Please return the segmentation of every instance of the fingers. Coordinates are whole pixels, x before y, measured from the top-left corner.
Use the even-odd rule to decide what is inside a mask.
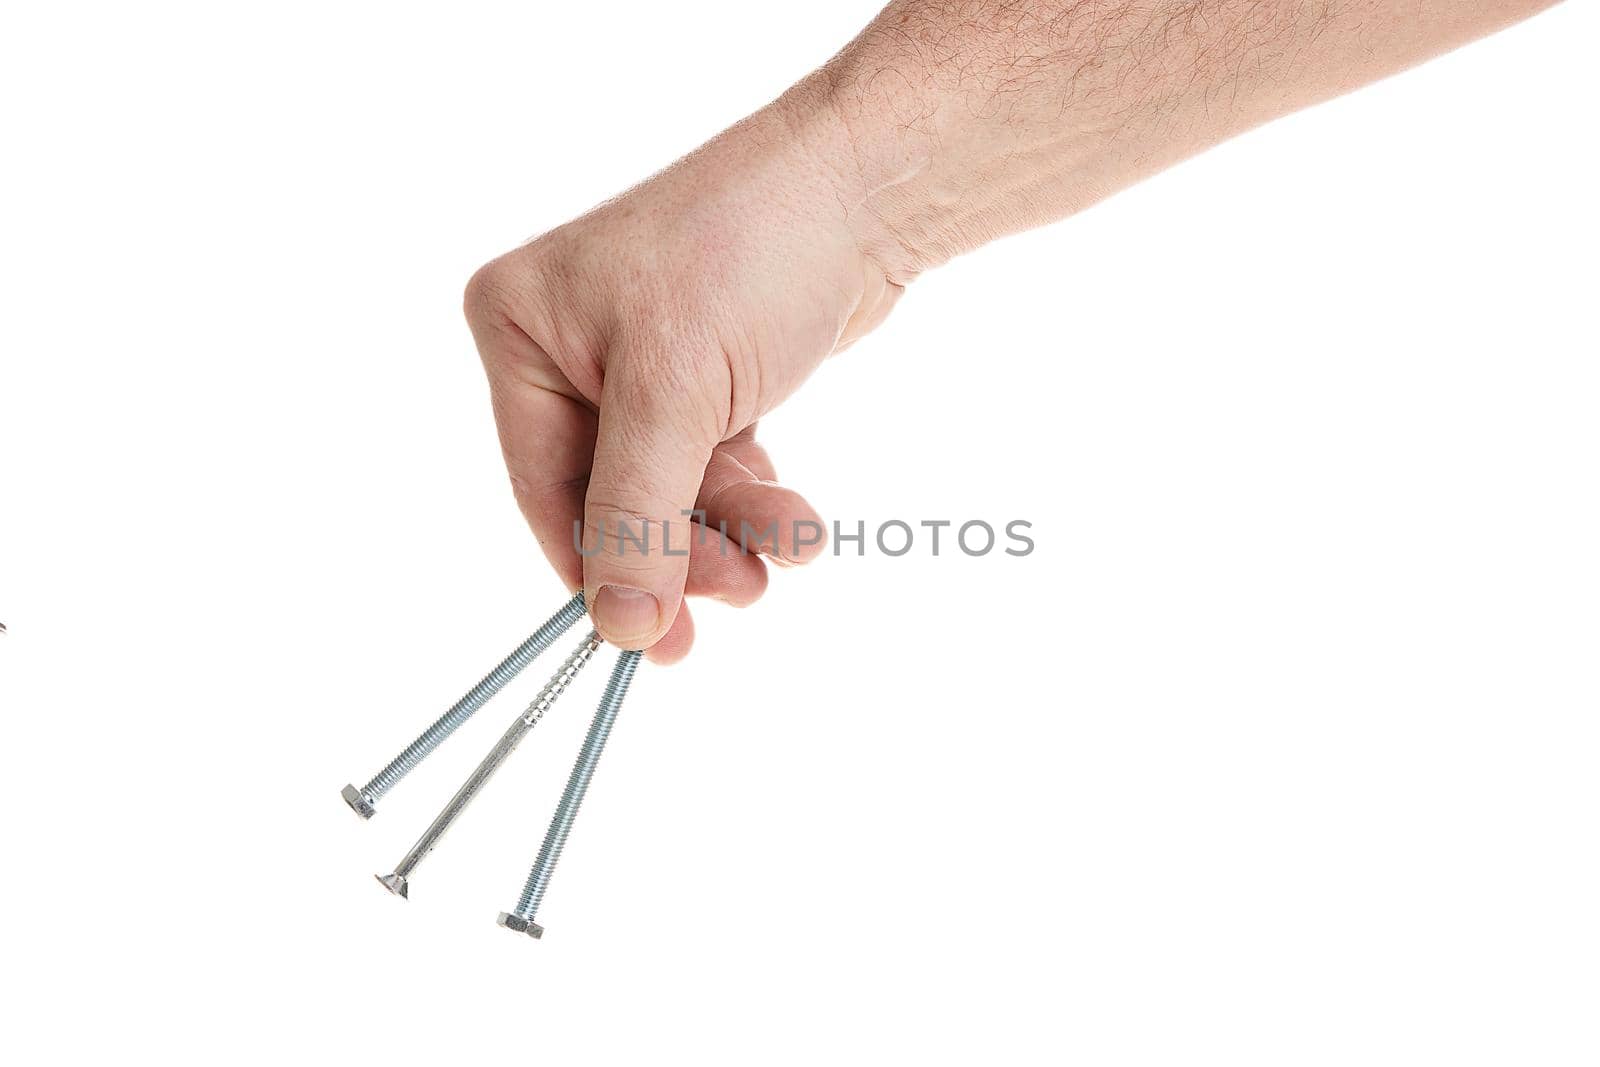
[[[659,641],[677,618],[685,586],[692,541],[689,518],[718,435],[714,413],[706,410],[703,393],[693,387],[677,388],[659,372],[642,371],[645,362],[623,356],[608,365],[601,398],[599,422],[584,510],[583,589],[595,627],[604,639],[624,649],[647,649]],[[648,364],[660,369],[661,359]]]
[[[582,587],[582,562],[576,546],[575,529],[581,519],[597,431],[597,417],[591,409],[569,397],[491,373],[491,395],[503,451],[515,499],[551,566],[569,591]]]
[[[706,526],[726,533],[727,537],[746,552],[763,554],[783,565],[806,564],[823,552],[826,538],[821,518],[803,497],[767,478],[762,478],[734,456],[740,451],[771,471],[771,464],[764,451],[750,438],[733,448],[718,447],[707,466],[696,505],[703,513]]]
[[[758,478],[762,480],[776,482],[778,478],[775,468],[765,448],[755,439],[756,425],[753,424],[718,446],[718,451],[725,452],[739,462]]]
[[[741,552],[714,530],[707,530],[696,524],[685,591],[686,596],[706,596],[740,608],[752,604],[765,592],[767,581],[766,567],[759,556]],[[686,600],[665,635],[645,653],[654,664],[667,665],[678,662],[688,654],[694,639],[694,627],[689,606]]]
[[[708,529],[682,521],[689,504],[675,508],[622,505],[627,512],[666,511],[667,519],[651,518],[649,555],[664,554],[661,521],[668,521],[671,552],[688,554],[658,561],[683,567],[681,594],[710,597],[737,607],[748,606],[764,594],[768,580],[761,554],[783,564],[808,561],[822,551],[821,523],[814,510],[797,494],[773,483],[774,467],[750,428],[716,447],[703,471],[694,507],[703,510]],[[489,374],[493,405],[516,501],[554,570],[568,589],[584,588],[592,606],[605,579],[585,586],[585,559],[579,552],[580,534],[586,551],[595,551],[597,523],[605,523],[609,553],[616,554],[618,536],[614,510],[598,511],[585,532],[583,521],[601,421],[588,405],[501,371]],[[621,440],[609,484],[622,486],[597,499],[620,502],[639,492],[628,478],[637,472],[641,483],[652,462],[627,458],[639,450],[670,455],[671,446],[651,449],[650,439],[635,432],[646,420],[628,419],[630,432]],[[694,628],[688,612],[663,608],[656,621],[671,619],[652,649],[651,660],[665,664],[683,658],[692,643]],[[635,576],[643,563],[635,539],[643,532],[630,528],[624,554],[591,573]],[[698,455],[690,455],[677,491],[690,480]],[[640,582],[655,582],[662,571],[647,567]],[[668,572],[665,586],[669,604],[677,578]],[[725,540],[717,528],[724,523],[730,536]]]
[[[567,589],[575,591],[583,586],[583,561],[577,547],[599,422],[591,409],[560,394],[491,374],[492,399],[515,499],[549,562]],[[742,553],[715,530],[695,530],[690,539],[686,594],[713,598],[736,607],[749,606],[764,594],[767,584],[766,568],[759,557]],[[685,611],[650,657],[657,662],[674,662],[686,655],[693,638],[693,627]]]
[[[760,556],[740,551],[737,545],[723,538],[719,531],[695,524],[691,529],[691,552],[685,590],[687,596],[706,597],[740,608],[752,605],[765,593],[768,582],[766,566]]]
[[[688,603],[684,601],[680,606],[677,616],[665,635],[645,652],[646,659],[658,665],[670,665],[678,662],[686,657],[692,646],[694,638],[694,627]]]

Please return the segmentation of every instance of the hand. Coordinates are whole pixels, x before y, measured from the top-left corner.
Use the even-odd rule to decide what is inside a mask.
[[[553,566],[570,588],[583,588],[596,627],[606,640],[623,648],[648,648],[655,661],[675,661],[689,650],[693,631],[683,592],[747,605],[765,589],[765,557],[783,565],[805,563],[822,552],[820,518],[802,496],[778,484],[772,463],[753,435],[758,418],[788,396],[825,359],[879,324],[901,291],[865,250],[845,211],[838,158],[842,130],[826,110],[798,92],[735,127],[658,176],[480,269],[467,287],[466,313],[487,371],[500,438],[517,502]],[[740,531],[753,532],[751,555],[739,551]],[[581,520],[585,555],[578,552],[575,525]],[[704,526],[685,516],[702,510]]]
[[[1005,233],[1052,221],[1258,123],[1382,76],[1548,6],[1551,0],[1263,5],[1253,0],[1186,3],[894,0],[854,42],[791,92],[653,179],[482,269],[467,288],[467,313],[490,379],[502,443],[518,501],[550,559],[569,587],[582,587],[601,636],[625,648],[650,648],[656,660],[679,659],[693,640],[683,590],[747,604],[765,587],[762,559],[727,549],[717,528],[778,533],[761,551],[777,563],[804,563],[822,550],[795,535],[817,515],[801,496],[781,486],[752,433],[758,418],[790,394],[826,358],[877,326],[915,274]],[[692,539],[687,511],[703,508],[706,537]],[[580,516],[592,556],[581,557],[572,530]]]

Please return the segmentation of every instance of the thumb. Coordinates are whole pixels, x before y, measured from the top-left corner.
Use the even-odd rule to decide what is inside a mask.
[[[687,574],[692,533],[689,516],[718,436],[714,418],[698,389],[665,387],[676,377],[642,371],[639,360],[613,359],[602,386],[597,440],[586,499],[582,543],[585,599],[595,628],[605,640],[622,649],[648,649],[666,633],[679,612]]]

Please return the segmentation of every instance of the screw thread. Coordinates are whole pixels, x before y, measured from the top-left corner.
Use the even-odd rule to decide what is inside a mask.
[[[563,606],[396,757],[363,788],[362,793],[369,803],[377,800],[403,778],[537,657],[585,615],[585,606],[580,592]]]
[[[562,796],[516,906],[515,915],[532,922],[542,900],[569,833],[642,655],[639,651],[623,651],[616,662]]]
[[[536,726],[574,680],[601,646],[603,642],[596,631],[591,630],[581,644],[571,652],[563,664],[519,717],[525,728],[529,730]]]
[[[592,631],[569,655],[527,709],[516,717],[506,731],[445,806],[394,870],[395,875],[406,879],[437,844],[515,749],[583,669],[602,643],[597,633]]]

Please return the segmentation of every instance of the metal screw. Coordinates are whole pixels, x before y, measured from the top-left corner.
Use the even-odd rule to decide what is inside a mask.
[[[361,789],[349,784],[342,791],[342,798],[364,819],[374,815],[376,802],[537,657],[585,615],[585,609],[581,591],[552,616]]]
[[[592,630],[588,636],[567,658],[561,667],[546,684],[539,694],[515,720],[391,874],[374,876],[386,889],[402,897],[408,897],[408,877],[437,843],[526,735],[533,729],[583,668],[603,642]]]
[[[640,651],[622,651],[617,660],[562,796],[515,909],[500,913],[497,921],[499,925],[534,938],[542,937],[543,929],[534,919],[569,833],[642,655]]]

